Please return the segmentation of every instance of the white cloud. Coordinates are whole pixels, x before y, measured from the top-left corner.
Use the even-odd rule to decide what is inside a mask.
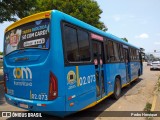
[[[155,45],[160,45],[160,42],[154,42]]]
[[[142,33],[144,34],[141,34],[137,36],[135,36],[136,38],[145,39],[149,38],[149,35],[146,33]]]

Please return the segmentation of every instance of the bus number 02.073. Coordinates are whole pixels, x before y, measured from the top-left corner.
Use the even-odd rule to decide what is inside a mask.
[[[46,95],[41,94],[37,95],[38,94],[32,94],[32,99],[39,100],[48,100],[48,96]]]
[[[91,75],[87,77],[83,76],[85,77],[81,77],[79,78],[80,80],[80,86],[92,83],[93,82],[95,82],[96,78],[95,80],[95,75]]]

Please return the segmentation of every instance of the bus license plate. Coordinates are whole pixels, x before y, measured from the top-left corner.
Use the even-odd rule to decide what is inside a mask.
[[[24,108],[28,108],[28,105],[24,104],[22,104],[21,102],[20,107]]]

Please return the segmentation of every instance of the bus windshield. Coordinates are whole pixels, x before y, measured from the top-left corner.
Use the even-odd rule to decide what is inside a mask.
[[[31,22],[30,23],[24,24],[6,32],[4,39],[4,55],[6,55],[16,50],[28,48],[32,48],[47,49],[49,48],[49,25],[50,21],[47,17],[46,19],[43,19]]]

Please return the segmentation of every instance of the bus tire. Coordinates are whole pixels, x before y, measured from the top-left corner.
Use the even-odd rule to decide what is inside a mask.
[[[117,100],[120,98],[121,94],[121,82],[119,78],[116,78],[115,85],[114,84],[114,89],[113,98]]]

